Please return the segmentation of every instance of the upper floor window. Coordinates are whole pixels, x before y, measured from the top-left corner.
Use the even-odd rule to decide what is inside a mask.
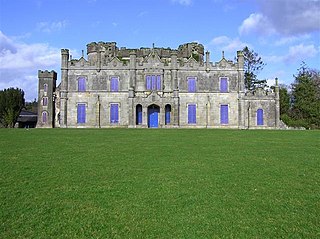
[[[44,88],[44,92],[47,92],[48,90],[48,84],[45,83],[43,87]]]
[[[112,77],[110,80],[110,90],[113,92],[118,92],[119,90],[119,78],[117,77]]]
[[[189,104],[188,107],[188,124],[196,124],[196,104]]]
[[[263,125],[264,124],[263,113],[263,109],[258,109],[257,112],[257,125]]]
[[[228,78],[224,77],[220,78],[220,92],[224,93],[227,92],[228,92]]]
[[[79,92],[83,92],[86,91],[86,79],[82,77],[78,79],[78,90]]]
[[[146,78],[146,89],[149,90],[161,90],[161,76],[159,75],[147,75]]]
[[[196,81],[195,77],[188,77],[188,92],[196,92]]]
[[[43,97],[42,100],[42,104],[43,106],[47,106],[48,104],[48,97]]]

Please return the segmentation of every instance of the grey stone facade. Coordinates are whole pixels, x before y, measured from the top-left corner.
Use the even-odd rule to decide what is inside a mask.
[[[62,62],[61,67],[61,84],[56,88],[56,72],[39,71],[39,108],[38,127],[85,128],[93,127],[97,128],[120,127],[143,128],[153,127],[166,128],[178,127],[189,128],[255,128],[272,129],[279,128],[279,90],[277,84],[274,91],[266,91],[258,88],[255,92],[246,92],[244,85],[244,58],[241,51],[237,51],[237,62],[232,62],[223,58],[218,62],[212,63],[208,52],[204,53],[204,47],[197,43],[189,43],[181,45],[177,49],[163,48],[144,48],[136,49],[118,48],[114,42],[94,42],[87,45],[87,60],[83,56],[79,59],[72,59],[67,49],[61,49]]]

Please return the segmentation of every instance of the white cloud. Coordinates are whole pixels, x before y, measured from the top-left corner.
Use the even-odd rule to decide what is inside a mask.
[[[272,0],[268,1],[262,0],[257,0],[261,12],[251,14],[247,19],[245,19],[239,29],[240,34],[258,33],[263,34],[267,33],[268,34],[276,32],[283,35],[289,36],[305,34],[320,30],[320,0]]]
[[[289,48],[289,52],[287,56],[286,56],[284,60],[288,62],[304,61],[306,59],[315,57],[317,55],[318,51],[314,45],[313,44],[309,45],[299,44],[300,45],[293,46]]]
[[[251,14],[248,18],[244,20],[242,24],[239,28],[239,32],[241,35],[246,34],[253,32],[255,33],[259,33],[263,35],[269,35],[275,32],[274,28],[266,17],[259,13],[253,13],[255,14]]]
[[[180,5],[188,6],[192,4],[192,0],[172,0],[172,2],[182,4]]]
[[[276,63],[284,63],[289,64],[304,61],[308,60],[307,59],[315,57],[320,51],[312,44],[308,45],[301,44],[289,47],[288,51],[285,55],[279,56],[275,55],[267,56],[262,57],[267,61],[265,62]]]
[[[65,20],[61,21],[53,22],[39,22],[37,25],[37,30],[42,32],[49,33],[50,33],[62,30],[63,29],[67,26],[67,21]]]
[[[37,74],[39,69],[43,70],[48,69],[59,69],[60,59],[60,49],[52,47],[47,44],[28,44],[15,41],[14,39],[5,35],[0,30],[0,89],[12,87],[18,87],[24,90],[26,99],[31,100],[37,97],[37,89],[38,85]]]
[[[274,45],[277,46],[281,46],[294,43],[294,42],[308,40],[306,39],[310,39],[310,34],[304,34],[306,35],[296,36],[283,37],[276,41],[275,41]]]
[[[239,38],[235,38],[233,39],[226,36],[220,36],[211,40],[208,47],[211,46],[212,46],[216,49],[221,50],[223,50],[227,52],[234,53],[238,50],[242,50],[244,47],[249,45],[249,44],[242,42],[241,42]]]

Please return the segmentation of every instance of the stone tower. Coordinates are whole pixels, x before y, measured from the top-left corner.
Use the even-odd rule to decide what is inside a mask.
[[[38,73],[39,84],[38,87],[38,118],[37,127],[42,128],[52,128],[56,125],[54,125],[55,107],[55,97],[56,97],[54,93],[56,91],[56,87],[57,73],[54,71],[48,72],[50,71],[43,71],[39,70]]]

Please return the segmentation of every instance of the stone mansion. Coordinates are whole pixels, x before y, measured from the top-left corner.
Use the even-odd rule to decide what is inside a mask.
[[[53,71],[38,71],[39,80],[38,95],[39,102],[37,127],[49,128],[53,127],[70,128],[99,128],[118,127],[141,128],[207,128],[272,129],[279,128],[279,90],[277,82],[273,91],[267,91],[259,88],[252,92],[245,89],[244,76],[244,58],[242,52],[238,50],[236,62],[225,59],[224,54],[219,62],[210,62],[210,52],[204,52],[204,46],[194,42],[181,45],[176,49],[151,47],[153,48],[128,49],[124,47],[117,47],[116,42],[92,42],[87,45],[87,57],[72,59],[68,49],[61,49],[61,83],[57,86],[57,73]]]

